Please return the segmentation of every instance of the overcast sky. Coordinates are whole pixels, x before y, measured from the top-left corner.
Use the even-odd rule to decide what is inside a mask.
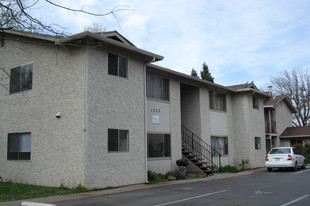
[[[310,68],[310,0],[155,0],[151,1],[141,0],[55,0],[53,1],[69,7],[81,9],[82,5],[85,10],[101,13],[107,12],[115,7],[127,9],[116,13],[118,21],[111,15],[104,17],[96,18],[55,8],[51,6],[47,7],[44,2],[31,11],[46,23],[56,23],[66,28],[67,33],[73,34],[83,31],[84,27],[94,22],[100,25],[108,31],[116,30],[124,36],[139,48],[164,56],[164,60],[156,64],[190,75],[192,67],[200,71],[204,61],[208,65],[215,82],[226,86],[253,81],[260,88],[267,86],[270,76],[279,76],[284,69],[288,70],[302,68]]]

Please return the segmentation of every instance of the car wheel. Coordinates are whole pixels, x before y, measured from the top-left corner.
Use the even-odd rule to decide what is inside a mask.
[[[295,161],[295,166],[293,168],[294,171],[297,171],[298,169],[297,161],[296,163]]]
[[[303,169],[307,168],[306,167],[306,162],[304,161],[302,166],[300,167]]]
[[[267,168],[268,172],[271,172],[272,170],[272,168]]]

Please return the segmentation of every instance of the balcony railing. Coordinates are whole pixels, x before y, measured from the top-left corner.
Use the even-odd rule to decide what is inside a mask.
[[[266,131],[264,132],[269,133],[277,133],[276,122],[277,121],[271,121],[271,126],[270,128],[270,124],[269,122],[266,128]]]

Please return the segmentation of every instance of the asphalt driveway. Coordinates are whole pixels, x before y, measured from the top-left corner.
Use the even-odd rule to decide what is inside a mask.
[[[214,175],[214,176],[196,180],[171,182],[163,184],[149,185],[144,184],[119,188],[111,190],[101,191],[37,199],[28,201],[51,203],[61,206],[85,206],[124,205],[128,206],[133,205],[159,206],[170,205],[174,206],[179,205],[209,205],[224,206],[231,205],[235,206],[246,205],[264,205],[287,206],[310,205],[310,169],[294,171],[284,171],[276,170],[268,173],[266,169],[258,169],[239,173],[231,174],[227,173]],[[0,206],[20,205],[18,201],[13,202],[0,203]]]

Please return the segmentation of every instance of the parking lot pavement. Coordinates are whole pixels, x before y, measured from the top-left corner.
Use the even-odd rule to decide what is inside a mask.
[[[41,198],[22,200],[7,202],[0,202],[0,206],[19,206],[24,201],[31,202],[48,203],[64,201],[69,200],[76,200],[84,198],[100,196],[126,192],[139,190],[152,188],[159,187],[167,185],[175,185],[187,183],[200,182],[215,180],[223,179],[226,178],[239,176],[252,174],[256,172],[263,171],[266,169],[264,168],[256,168],[258,169],[247,170],[242,172],[236,173],[219,173],[212,176],[209,176],[205,178],[192,179],[188,180],[184,180],[172,181],[155,184],[140,184],[134,185],[115,188],[113,189],[97,191],[82,193],[71,194],[58,196],[53,196]]]
[[[272,172],[268,172],[264,169],[251,173],[245,173],[236,175],[232,174],[228,177],[224,178],[218,178],[208,181],[201,181],[185,182],[177,184],[163,184],[151,188],[147,188],[140,190],[135,190],[100,196],[89,197],[80,199],[54,202],[58,206],[84,206],[119,205],[134,206],[138,205],[149,206],[160,206],[169,205],[173,206],[180,205],[208,205],[225,206],[229,205],[248,206],[248,205],[255,206],[261,205],[268,206],[288,206],[309,205],[310,197],[310,181],[304,181],[309,179],[310,175],[310,169],[300,170],[296,172],[288,170],[276,170]]]
[[[298,205],[307,205],[310,200],[310,181],[304,181],[310,178],[310,168],[296,171],[284,170],[274,170],[271,172],[267,172],[266,168],[262,168],[238,173],[226,173],[218,174],[205,178],[180,181],[174,181],[151,185],[143,184],[121,187],[109,190],[97,191],[92,192],[49,197],[30,200],[26,200],[30,202],[52,203],[58,206],[81,206],[110,205],[140,205],[160,206],[169,205],[215,205],[219,206],[234,205],[275,205],[279,206]],[[22,201],[0,203],[0,206],[15,206],[20,205]]]

